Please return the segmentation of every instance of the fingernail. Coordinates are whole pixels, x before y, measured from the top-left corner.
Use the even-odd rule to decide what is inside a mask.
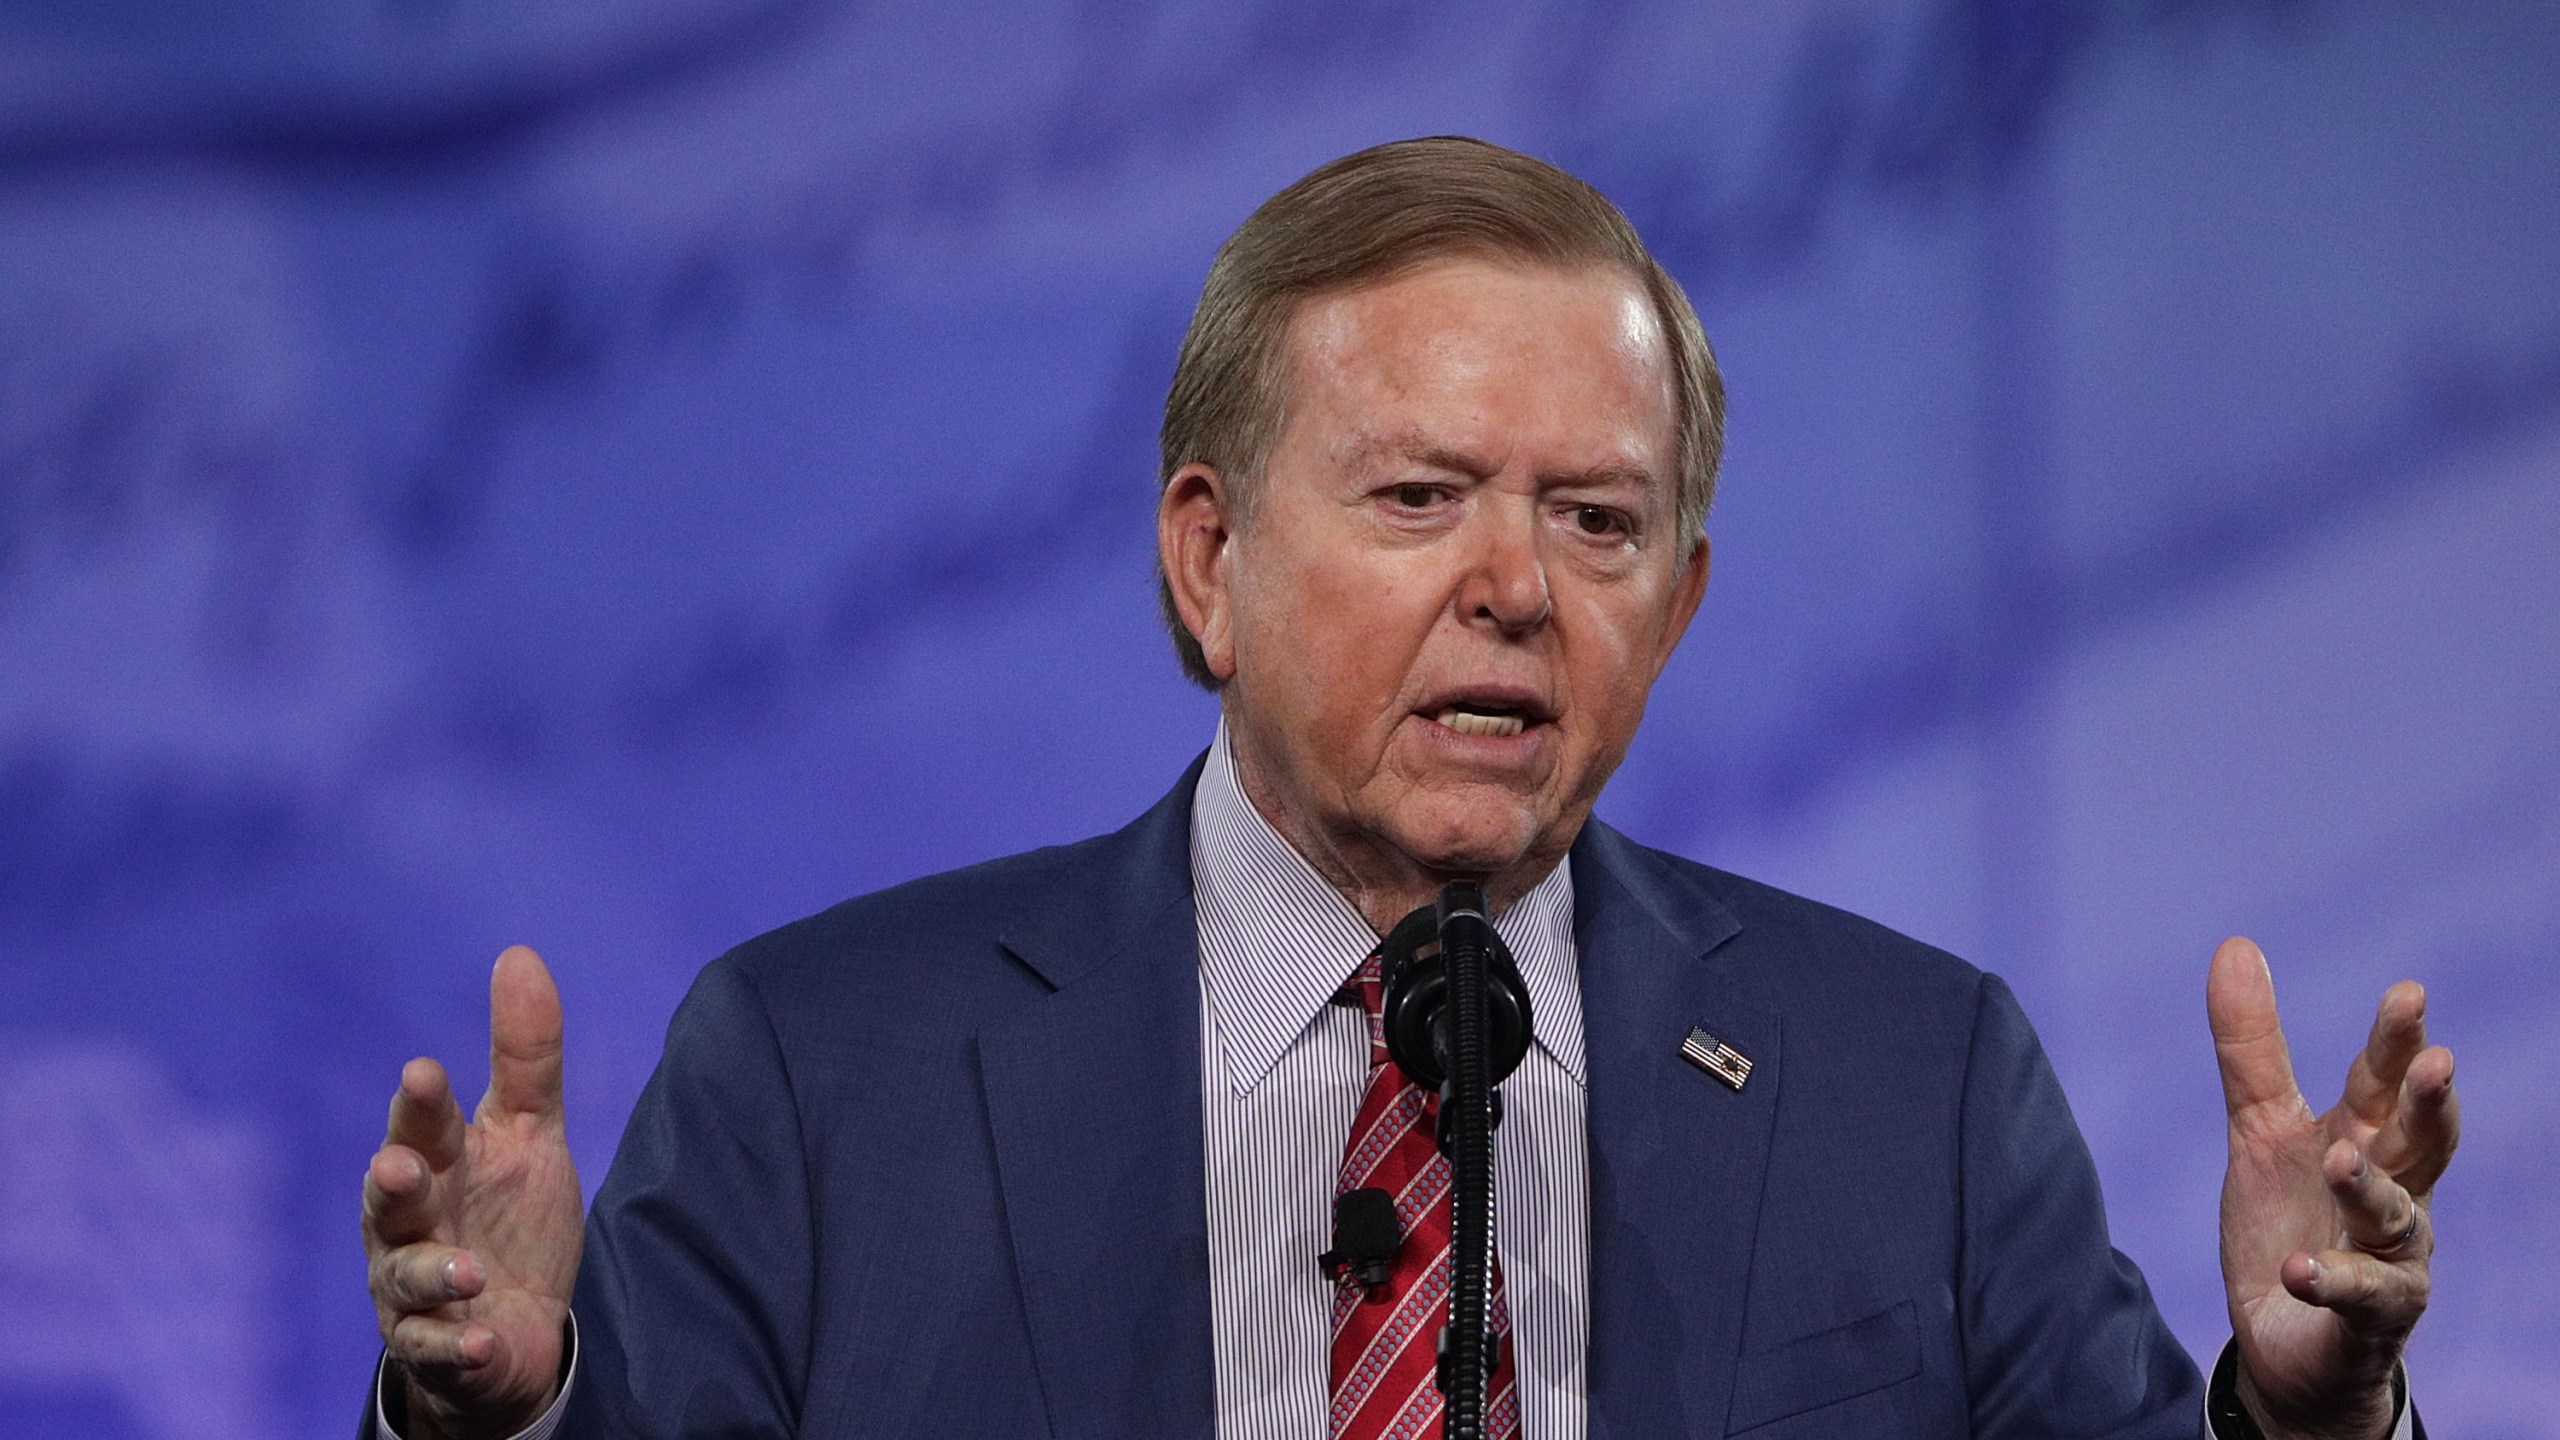
[[[2367,1176],[2369,1169],[2369,1163],[2367,1155],[2359,1150],[2356,1154],[2354,1166],[2352,1172],[2354,1178],[2361,1180]]]
[[[448,1257],[440,1266],[443,1289],[449,1294],[455,1293],[459,1287],[458,1257]]]
[[[2315,1287],[2321,1286],[2325,1279],[2325,1266],[2314,1256],[2308,1262],[2309,1281]]]

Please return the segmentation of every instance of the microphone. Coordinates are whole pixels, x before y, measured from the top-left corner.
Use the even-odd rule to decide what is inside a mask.
[[[1416,909],[1395,927],[1381,946],[1384,1033],[1391,1057],[1415,1084],[1443,1088],[1449,1077],[1451,1011],[1447,946],[1443,942],[1442,911],[1456,891],[1473,893],[1472,907],[1460,909],[1459,934],[1473,941],[1469,948],[1487,956],[1487,1086],[1500,1084],[1524,1059],[1534,1031],[1529,997],[1509,949],[1485,919],[1481,890],[1463,882],[1449,886],[1439,902]],[[1496,1124],[1500,1114],[1498,1093],[1492,1097]],[[1444,1108],[1442,1148],[1445,1152],[1447,1116]]]
[[[1446,886],[1438,901],[1401,921],[1382,947],[1383,1021],[1390,1055],[1414,1082],[1439,1086],[1439,1145],[1451,1168],[1449,1321],[1440,1333],[1436,1384],[1444,1395],[1443,1440],[1482,1440],[1488,1384],[1497,1356],[1488,1327],[1492,1254],[1492,1128],[1499,1123],[1498,1093],[1493,1089],[1525,1056],[1533,1027],[1529,999],[1512,957],[1491,924],[1481,887],[1463,880]]]
[[[1344,1193],[1335,1200],[1334,1247],[1318,1257],[1325,1274],[1336,1279],[1347,1272],[1372,1295],[1389,1281],[1392,1265],[1404,1239],[1393,1196],[1382,1188],[1366,1187]]]

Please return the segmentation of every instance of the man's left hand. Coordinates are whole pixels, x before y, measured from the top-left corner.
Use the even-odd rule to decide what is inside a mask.
[[[2433,1244],[2429,1199],[2459,1140],[2451,1051],[2425,1041],[2424,990],[2411,980],[2395,984],[2382,998],[2370,1037],[2351,1068],[2339,1103],[2316,1115],[2296,1084],[2264,956],[2253,942],[2235,936],[2216,949],[2208,984],[2208,1008],[2227,1106],[2229,1157],[2221,1204],[2221,1259],[2231,1319],[2240,1357],[2239,1395],[2269,1439],[2384,1440],[2393,1422],[2395,1375],[2406,1339],[2427,1305]]]

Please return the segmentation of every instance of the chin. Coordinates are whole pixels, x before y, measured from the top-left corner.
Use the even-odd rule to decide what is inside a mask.
[[[1390,831],[1399,849],[1420,865],[1439,873],[1492,876],[1519,862],[1530,851],[1539,835],[1535,818],[1515,804],[1498,807],[1479,805],[1437,805],[1425,807],[1425,813]]]

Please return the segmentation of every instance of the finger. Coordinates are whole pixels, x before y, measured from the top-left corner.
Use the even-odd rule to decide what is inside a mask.
[[[364,1186],[363,1213],[367,1235],[382,1247],[396,1247],[425,1239],[433,1234],[439,1217],[434,1208],[432,1173],[423,1158],[405,1146],[387,1145],[375,1153],[368,1165]]]
[[[2213,957],[2208,977],[2207,1006],[2228,1111],[2234,1114],[2267,1103],[2301,1103],[2277,1010],[2271,976],[2262,952],[2247,938],[2234,936],[2221,943]]]
[[[485,1287],[486,1276],[476,1257],[468,1250],[442,1244],[416,1243],[389,1250],[376,1257],[369,1270],[369,1287],[378,1307],[400,1315],[434,1310],[451,1303],[476,1297]]]
[[[2332,1250],[2313,1255],[2297,1254],[2286,1261],[2280,1273],[2286,1290],[2298,1299],[2337,1314],[2353,1330],[2368,1336],[2403,1335],[2416,1324],[2427,1305],[2430,1281],[2424,1266],[2396,1264],[2357,1252]]]
[[[386,1347],[394,1359],[413,1372],[430,1378],[480,1369],[497,1357],[497,1336],[487,1326],[467,1321],[412,1313],[401,1318],[385,1337]]]
[[[2350,1069],[2341,1103],[2363,1122],[2378,1127],[2388,1122],[2398,1103],[2410,1062],[2426,1047],[2424,1018],[2425,1000],[2423,986],[2408,979],[2391,986],[2381,999],[2368,1040]]]
[[[556,986],[537,954],[526,946],[512,946],[500,955],[491,977],[491,1082],[482,1110],[551,1116],[561,1110],[563,1017]]]
[[[2343,1140],[2332,1145],[2323,1159],[2323,1175],[2337,1204],[2342,1226],[2350,1243],[2359,1251],[2395,1264],[2425,1257],[2431,1240],[2424,1211],[2405,1188],[2351,1143]]]
[[[432,1058],[418,1057],[405,1065],[391,1106],[385,1145],[402,1145],[416,1152],[432,1169],[442,1170],[456,1163],[462,1155],[465,1122],[442,1066]]]
[[[2460,1143],[2460,1103],[2454,1083],[2454,1056],[2442,1045],[2423,1049],[2410,1064],[2395,1122],[2377,1135],[2369,1148],[2374,1163],[2389,1171],[2409,1193],[2423,1198],[2431,1193]]]

